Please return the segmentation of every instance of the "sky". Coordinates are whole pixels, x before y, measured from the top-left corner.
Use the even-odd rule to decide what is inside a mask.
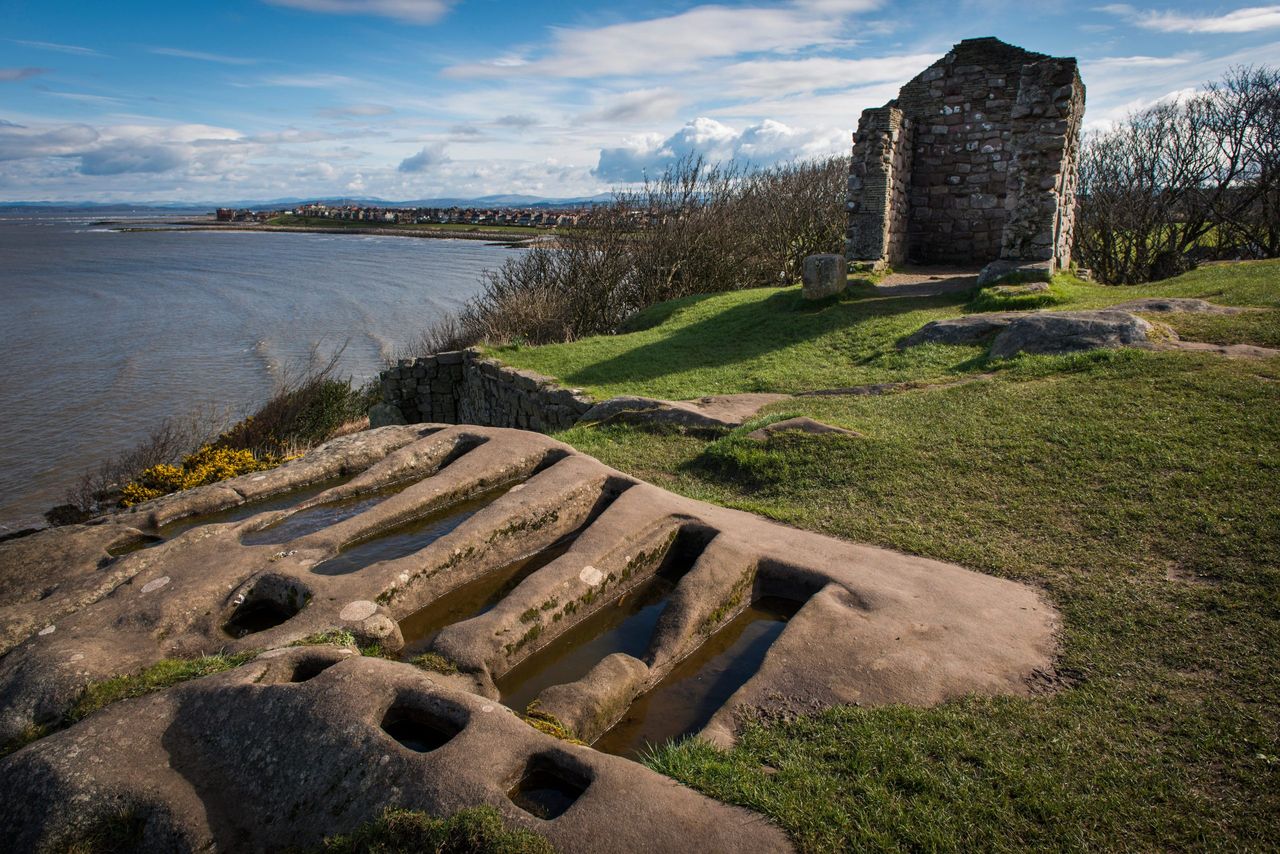
[[[872,0],[758,0],[744,3],[451,0],[219,0],[215,2],[0,0],[0,200],[227,202],[246,199],[372,197],[394,200],[512,194],[558,197],[589,196],[640,181],[686,153],[759,165],[845,152],[861,109],[884,104],[907,81],[963,38],[994,36],[1034,51],[1078,58],[1088,93],[1087,128],[1103,128],[1125,114],[1219,77],[1232,65],[1280,63],[1280,6],[1173,2],[1150,6],[1043,0],[953,0],[943,3]]]

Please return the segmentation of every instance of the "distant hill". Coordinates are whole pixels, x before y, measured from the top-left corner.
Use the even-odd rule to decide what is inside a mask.
[[[305,203],[322,203],[335,206],[352,204],[385,207],[481,207],[485,208],[508,207],[561,207],[603,203],[612,200],[612,194],[605,193],[587,197],[552,198],[515,194],[498,194],[472,198],[450,197],[395,201],[371,197],[295,197],[271,199],[248,199],[190,202],[155,200],[140,202],[101,202],[58,200],[26,201],[0,201],[0,210],[11,209],[41,208],[113,211],[162,210],[210,210],[220,207],[256,209],[273,209]]]

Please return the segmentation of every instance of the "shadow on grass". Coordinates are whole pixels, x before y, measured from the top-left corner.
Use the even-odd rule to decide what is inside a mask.
[[[867,298],[845,295],[814,302],[804,301],[798,289],[787,289],[760,301],[735,306],[683,327],[679,327],[666,336],[573,371],[563,379],[574,385],[601,385],[624,381],[636,382],[655,379],[674,372],[723,367],[750,361],[765,355],[862,324],[918,311],[962,305],[967,296],[959,293],[931,297]],[[895,341],[908,331],[888,322],[867,330],[864,350],[891,350]],[[876,357],[875,351],[848,355],[854,362]],[[666,309],[666,317],[694,303],[682,302],[673,309]],[[642,315],[636,318],[647,328],[655,325]]]

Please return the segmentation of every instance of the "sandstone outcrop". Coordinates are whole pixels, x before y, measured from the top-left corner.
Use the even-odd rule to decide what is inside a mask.
[[[163,498],[93,525],[0,544],[0,564],[17,578],[0,588],[11,610],[56,601],[37,621],[9,621],[10,647],[0,659],[0,743],[23,738],[34,726],[58,727],[85,687],[171,659],[214,653],[261,654],[239,668],[113,706],[18,750],[0,763],[9,794],[0,808],[0,834],[23,851],[55,844],[79,822],[125,807],[145,819],[144,849],[267,849],[307,844],[354,827],[388,804],[442,813],[491,804],[510,822],[537,829],[565,851],[785,850],[787,842],[775,829],[742,811],[716,804],[618,757],[553,739],[519,720],[505,681],[523,665],[553,657],[622,603],[655,595],[662,609],[632,652],[606,655],[535,693],[540,711],[592,743],[642,697],[656,696],[666,677],[766,602],[785,602],[787,615],[756,668],[691,731],[722,744],[733,742],[744,710],[786,713],[844,703],[935,703],[966,694],[1029,693],[1032,674],[1052,669],[1057,616],[1034,589],[943,563],[844,542],[670,493],[614,470],[544,435],[507,429],[429,424],[385,427],[339,440],[282,468]],[[426,651],[445,673],[426,674],[409,663],[361,658],[349,650],[314,645],[339,631],[391,655]],[[31,602],[31,592],[44,575],[56,580],[55,595]]]

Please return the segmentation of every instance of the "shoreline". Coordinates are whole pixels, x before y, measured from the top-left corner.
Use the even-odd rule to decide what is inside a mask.
[[[340,227],[273,225],[248,225],[244,224],[222,225],[210,223],[176,222],[166,226],[129,226],[111,227],[112,232],[125,233],[185,231],[210,231],[342,234],[438,239],[482,240],[491,243],[513,246],[526,246],[555,238],[552,234],[521,235],[492,231],[451,231],[428,229],[400,229],[376,227]]]

